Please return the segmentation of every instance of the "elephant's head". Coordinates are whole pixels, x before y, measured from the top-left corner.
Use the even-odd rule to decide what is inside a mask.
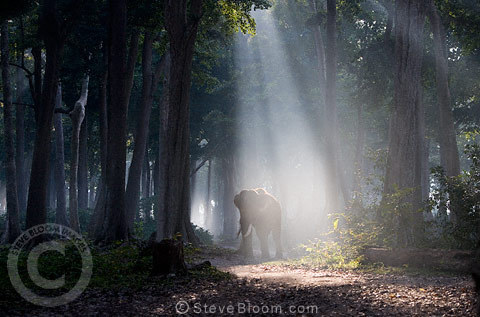
[[[240,227],[239,231],[237,235],[241,232],[243,237],[247,237],[251,235],[252,229],[252,225],[255,221],[255,217],[257,216],[259,210],[263,209],[265,203],[264,196],[266,193],[264,189],[250,189],[248,190],[243,190],[235,196],[234,201],[235,206],[239,209],[240,215]]]

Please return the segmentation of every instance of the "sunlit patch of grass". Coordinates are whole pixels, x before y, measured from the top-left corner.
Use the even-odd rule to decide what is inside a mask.
[[[329,241],[317,240],[301,246],[305,251],[306,255],[298,259],[298,264],[309,267],[336,269],[354,269],[360,266],[362,259],[361,255],[359,253],[358,248],[350,246],[346,246],[334,241]]]

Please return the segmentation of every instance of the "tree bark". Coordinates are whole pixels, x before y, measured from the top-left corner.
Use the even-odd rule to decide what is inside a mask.
[[[106,189],[105,224],[102,240],[107,243],[118,240],[124,240],[128,239],[128,231],[127,216],[125,206],[125,178],[126,168],[125,164],[126,156],[126,130],[127,126],[126,122],[128,93],[126,61],[127,57],[126,37],[127,11],[126,0],[118,0],[120,1],[109,0],[109,10],[110,14],[108,31],[109,43],[108,74],[109,72],[109,101],[107,107],[108,127],[107,136],[108,134]]]
[[[35,107],[35,119],[37,120],[38,118],[41,100],[42,90],[42,54],[40,46],[37,45],[32,48],[31,52],[34,59],[34,83],[30,88]]]
[[[336,0],[327,0],[327,18],[326,35],[327,39],[326,54],[326,80],[325,103],[325,133],[327,160],[327,177],[329,186],[327,188],[327,195],[329,202],[327,202],[328,212],[338,212],[339,204],[338,200],[339,196],[339,185],[337,171],[337,122],[336,99]]]
[[[140,111],[138,115],[134,141],[134,149],[131,164],[129,170],[129,175],[125,194],[128,225],[129,231],[132,235],[135,217],[138,206],[142,168],[144,161],[148,136],[150,120],[151,110],[153,102],[155,89],[157,86],[165,65],[165,55],[157,66],[154,73],[152,70],[152,54],[154,35],[148,32],[145,35],[142,57],[142,74],[143,78],[142,91],[142,95],[140,107]]]
[[[137,59],[139,44],[140,33],[138,29],[134,29],[131,34],[130,39],[128,55],[126,63],[126,69],[125,86],[126,88],[124,100],[127,109],[128,109],[130,98],[134,80],[135,67]]]
[[[17,68],[16,81],[17,90],[16,97],[17,102],[16,109],[16,157],[15,155],[16,163],[17,191],[19,211],[20,215],[25,215],[27,200],[26,183],[25,160],[25,106],[23,103],[23,96],[25,89],[24,80],[24,76],[20,69]],[[19,64],[22,64],[23,56],[23,50],[19,52],[22,56],[18,56]]]
[[[314,41],[317,58],[318,77],[320,93],[321,98],[325,98],[325,48],[320,26],[320,21],[315,21],[313,28]],[[317,10],[316,0],[310,0],[309,4],[314,14],[318,14],[318,8]]]
[[[49,171],[48,183],[47,194],[47,210],[54,210],[56,207],[56,188],[54,176],[54,168],[50,168]],[[54,151],[51,151],[50,156],[50,166],[53,166],[55,161],[55,155]]]
[[[78,208],[85,211],[88,207],[88,146],[87,142],[88,138],[87,121],[86,115],[80,129],[79,149],[78,168]]]
[[[235,192],[235,170],[234,166],[233,157],[227,157],[222,160],[223,188],[223,195],[222,199],[223,213],[223,237],[226,239],[234,239],[237,232],[235,223],[236,215],[235,207],[233,203]]]
[[[208,160],[207,181],[207,188],[205,204],[205,208],[204,213],[205,211],[205,218],[204,216],[205,222],[205,229],[211,229],[212,220],[211,209],[211,172],[212,168],[211,163],[212,165],[212,160],[210,159]]]
[[[158,243],[154,242],[152,246],[153,256],[153,264],[152,275],[154,276],[172,274],[178,274],[182,275],[187,273],[187,268],[185,263],[184,256],[183,246],[182,242],[172,239],[166,239]]]
[[[70,225],[73,230],[80,232],[80,227],[78,215],[78,196],[77,187],[78,183],[77,179],[78,175],[79,151],[80,130],[85,116],[85,108],[88,96],[88,87],[89,77],[86,76],[82,84],[81,95],[75,104],[73,110],[69,113],[72,123],[71,152],[70,177],[69,184],[69,207]]]
[[[94,211],[89,224],[89,230],[88,228],[89,237],[97,241],[101,240],[105,218],[106,188],[106,176],[107,154],[107,146],[108,138],[107,133],[108,129],[107,110],[107,93],[108,71],[108,53],[105,51],[105,69],[100,89],[99,120],[100,146],[100,155],[101,173],[97,191],[96,200]]]
[[[142,197],[145,198],[149,198],[150,196],[150,187],[151,177],[150,172],[151,174],[150,168],[150,164],[148,156],[148,144],[146,147],[146,151],[144,160],[142,176]]]
[[[33,153],[26,217],[26,227],[28,228],[46,222],[46,201],[49,172],[50,166],[51,132],[59,74],[60,64],[66,33],[57,12],[55,0],[45,0],[42,5],[40,17],[41,33],[45,44],[46,52],[46,59],[45,72],[39,106],[36,110],[37,123],[37,127]]]
[[[165,10],[165,27],[169,36],[170,46],[171,66],[169,74],[169,100],[166,113],[165,163],[161,165],[161,176],[164,183],[164,190],[159,196],[159,206],[164,209],[159,209],[159,213],[167,215],[165,227],[157,231],[157,241],[166,238],[171,238],[177,233],[192,232],[189,218],[190,214],[189,161],[189,143],[190,139],[189,120],[189,97],[191,81],[191,74],[194,46],[198,28],[202,13],[203,0],[192,0],[188,9],[187,0],[167,0]],[[163,232],[164,236],[160,236],[158,232]]]
[[[398,230],[396,237],[398,245],[410,245],[415,242],[417,234],[420,233],[422,221],[418,221],[417,211],[422,202],[421,193],[422,149],[424,148],[423,131],[423,109],[421,101],[421,74],[423,50],[423,31],[425,16],[425,3],[410,0],[397,0],[396,4],[395,41],[395,54],[394,107],[392,115],[390,139],[384,188],[384,198],[398,190],[412,189],[412,193],[406,193],[401,202],[408,204],[409,208],[398,217]]]
[[[15,157],[14,136],[14,130],[12,110],[13,106],[12,101],[12,94],[9,64],[9,46],[8,21],[3,21],[1,28],[1,58],[2,78],[4,103],[3,107],[4,125],[4,142],[6,158],[5,161],[6,183],[7,209],[7,218],[8,216],[6,239],[7,243],[12,243],[21,234],[19,218],[16,177]]]
[[[363,168],[363,158],[364,158],[363,154],[365,142],[365,130],[363,120],[363,104],[359,104],[357,107],[357,133],[356,131],[357,138],[355,146],[354,172],[353,180],[354,179],[353,185],[354,199],[358,202],[361,197],[359,196],[361,188],[361,179]]]
[[[64,138],[62,118],[62,113],[55,113],[54,117],[55,137],[55,181],[57,201],[56,208],[56,214],[55,221],[56,223],[68,226],[69,225],[67,217],[66,198],[65,175],[64,148]],[[59,85],[57,92],[56,103],[56,108],[61,108],[62,104],[61,100],[62,96],[61,86]]]
[[[440,147],[440,156],[441,164],[444,169],[447,176],[456,176],[460,174],[460,167],[458,150],[453,116],[451,108],[451,98],[448,80],[448,64],[446,48],[445,32],[441,20],[434,2],[432,0],[429,4],[428,14],[433,33],[434,40],[436,79],[436,89],[438,109],[439,119],[438,130]]]

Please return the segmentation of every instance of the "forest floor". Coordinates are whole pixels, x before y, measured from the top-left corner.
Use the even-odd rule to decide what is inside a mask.
[[[300,265],[290,261],[263,263],[246,262],[239,256],[225,249],[210,248],[196,255],[195,261],[208,260],[221,271],[230,273],[225,274],[212,269],[206,274],[194,273],[187,277],[152,278],[138,288],[88,288],[78,299],[67,305],[55,308],[42,308],[28,305],[6,309],[0,315],[63,316],[171,316],[183,313],[190,316],[251,315],[342,316],[474,316],[475,304],[474,286],[469,276],[440,273],[390,271],[318,269]]]

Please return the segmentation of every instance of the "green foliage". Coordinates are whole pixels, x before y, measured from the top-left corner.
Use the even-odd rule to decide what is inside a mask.
[[[125,287],[138,288],[143,286],[147,281],[152,268],[152,260],[151,256],[143,257],[140,256],[141,249],[134,245],[117,243],[113,247],[106,250],[92,249],[93,259],[93,273],[90,285],[92,287],[98,287],[113,288],[125,286]]]
[[[194,224],[192,224],[194,231],[195,235],[199,238],[200,242],[205,245],[213,245],[213,235],[207,230]]]
[[[356,249],[351,247],[347,247],[337,242],[329,241],[316,240],[301,246],[308,253],[300,261],[300,263],[305,264],[336,269],[341,268],[357,268],[360,263],[360,258]]]
[[[433,176],[437,183],[433,191],[431,202],[432,206],[436,208],[436,216],[430,224],[431,228],[439,227],[439,230],[430,229],[432,232],[432,239],[442,247],[450,248],[473,249],[477,245],[479,238],[478,229],[480,225],[480,147],[479,144],[467,145],[465,151],[471,163],[469,171],[464,171],[461,175],[452,177],[447,177],[444,171],[440,166],[432,169]]]
[[[93,258],[93,273],[88,288],[116,289],[126,287],[134,290],[139,289],[148,284],[155,286],[169,285],[180,280],[186,282],[193,279],[207,279],[213,282],[232,278],[231,274],[219,271],[213,267],[203,267],[199,269],[189,271],[189,275],[185,277],[172,277],[153,279],[150,276],[153,261],[151,256],[142,256],[143,245],[129,243],[115,242],[107,248],[98,248],[89,243]],[[65,256],[57,252],[44,252],[39,259],[39,271],[42,276],[48,279],[55,279],[65,274],[66,285],[57,291],[62,294],[73,287],[81,273],[82,261],[77,249],[69,242],[64,242],[66,247]],[[12,306],[25,307],[25,300],[20,297],[11,285],[7,270],[7,258],[10,246],[1,245],[0,250],[0,298],[0,307]],[[20,254],[19,271],[25,285],[33,290],[39,290],[28,277],[26,262],[28,255],[25,251]],[[185,250],[185,256],[187,260],[194,260],[200,249],[186,245]],[[48,292],[55,292],[55,289]]]
[[[240,31],[245,34],[250,34],[254,35],[256,26],[254,18],[251,15],[252,5],[255,5],[255,9],[267,9],[270,5],[268,0],[257,1],[221,0],[218,3],[221,12],[225,18],[226,22],[229,32],[234,33]]]
[[[147,198],[141,198],[138,205],[138,209],[137,213],[141,215],[139,220],[135,221],[134,225],[134,229],[135,237],[144,240],[148,240],[152,233],[156,231],[156,227],[157,223],[151,214],[155,207],[156,201],[156,196],[152,196]]]
[[[72,288],[77,282],[82,270],[82,260],[77,248],[70,242],[64,240],[65,248],[65,255],[55,252],[48,251],[43,253],[40,257],[38,263],[38,270],[42,277],[49,279],[56,279],[64,275],[65,279],[65,285],[53,292],[63,293]],[[13,288],[10,281],[7,270],[7,259],[9,251],[9,245],[0,247],[0,291],[2,298],[0,301],[0,307],[3,305],[11,305],[12,303],[20,305],[26,303],[17,293]],[[28,278],[27,265],[28,254],[24,251],[19,255],[18,270],[19,274],[26,287],[37,293],[43,290],[37,286]]]

